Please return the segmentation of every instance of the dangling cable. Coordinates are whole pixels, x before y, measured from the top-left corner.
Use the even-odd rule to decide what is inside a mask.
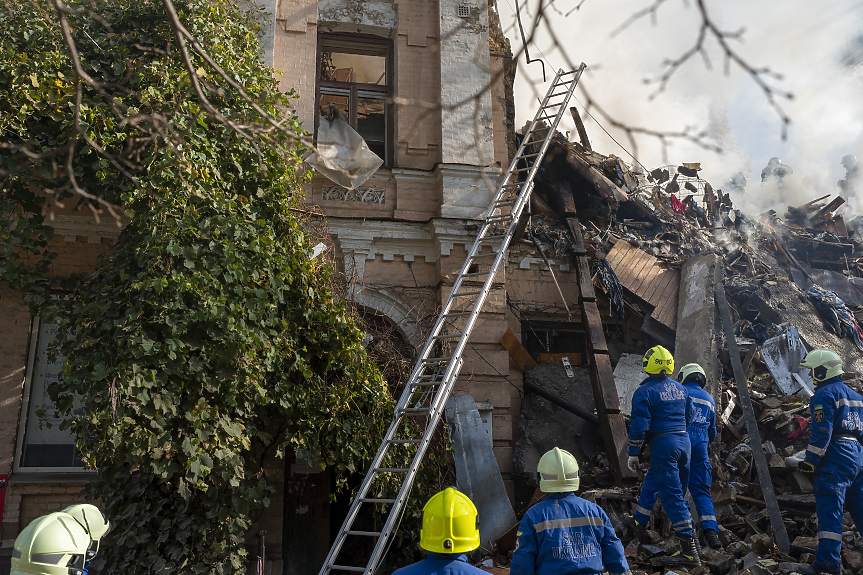
[[[520,31],[524,46],[524,50],[527,64],[531,64],[533,62],[538,62],[542,64],[543,82],[546,82],[546,74],[543,59],[531,59],[528,48],[528,43],[526,39],[521,20],[519,4],[518,0],[515,0],[515,11]]]

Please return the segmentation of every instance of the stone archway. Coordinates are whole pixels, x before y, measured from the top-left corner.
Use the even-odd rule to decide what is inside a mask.
[[[352,301],[358,305],[378,313],[390,320],[402,336],[415,350],[419,350],[423,342],[422,330],[419,325],[419,320],[411,308],[401,301],[398,297],[384,289],[365,286],[361,287],[357,286],[349,296]]]

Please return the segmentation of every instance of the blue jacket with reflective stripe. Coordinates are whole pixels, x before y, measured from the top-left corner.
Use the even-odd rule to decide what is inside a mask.
[[[640,454],[645,438],[656,434],[677,431],[686,431],[695,416],[692,402],[685,387],[676,381],[667,377],[665,378],[647,378],[633,394],[629,440],[629,455],[636,456]]]
[[[692,421],[687,429],[691,440],[699,439],[711,442],[715,439],[716,433],[716,425],[715,404],[713,399],[709,393],[699,386],[695,381],[683,384],[689,395],[693,405],[693,416]]]
[[[466,554],[446,554],[429,552],[426,559],[405,567],[399,569],[392,575],[488,575],[488,573],[467,563],[467,558]]]
[[[516,548],[510,568],[510,575],[545,575],[598,574],[606,570],[612,575],[621,575],[629,572],[629,567],[624,555],[624,549],[614,530],[606,513],[597,505],[568,492],[564,493],[551,493],[528,510],[520,523]]]
[[[821,459],[827,451],[832,436],[837,433],[852,436],[863,442],[863,397],[851,389],[842,381],[841,377],[834,377],[819,384],[810,402],[810,408],[812,419],[812,428],[810,440],[806,452],[805,461],[810,462],[817,466]]]

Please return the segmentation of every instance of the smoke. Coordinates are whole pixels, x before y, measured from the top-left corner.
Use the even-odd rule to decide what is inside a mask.
[[[748,180],[746,192],[731,195],[750,214],[802,203],[823,195],[841,193],[836,182],[846,176],[839,160],[848,153],[863,158],[863,63],[854,69],[842,60],[859,48],[863,21],[863,3],[858,0],[787,0],[781,3],[764,0],[708,0],[708,10],[722,29],[732,31],[746,28],[742,41],[730,43],[754,68],[767,67],[783,75],[781,80],[769,79],[772,85],[794,94],[793,100],[779,100],[792,121],[785,142],[781,139],[782,123],[750,76],[733,65],[726,76],[720,50],[713,40],[706,42],[709,69],[698,55],[681,67],[670,81],[665,92],[650,100],[657,86],[643,81],[661,75],[664,61],[677,58],[694,44],[701,20],[693,2],[669,0],[658,10],[656,26],[646,17],[612,38],[611,33],[635,12],[650,5],[654,0],[587,0],[580,9],[564,17],[579,1],[559,1],[560,13],[549,11],[553,31],[564,46],[557,47],[543,28],[530,46],[532,57],[544,57],[550,80],[555,70],[585,61],[589,66],[582,83],[613,118],[630,125],[671,132],[694,126],[722,148],[722,154],[702,149],[690,141],[674,141],[667,150],[667,159],[658,140],[639,136],[637,157],[647,167],[701,161],[703,177],[719,188],[736,172],[742,172]],[[517,126],[530,119],[549,84],[543,84],[540,64],[527,65],[522,57],[515,86]],[[615,143],[590,117],[583,118],[595,150],[633,161],[627,152],[636,153],[625,134],[612,128],[594,109],[593,113],[619,143]],[[761,170],[774,155],[795,172],[780,185],[761,181]],[[515,51],[522,45],[510,0],[498,0],[502,23]],[[560,129],[571,131],[571,139],[577,138],[572,120],[567,117]],[[858,214],[863,206],[863,197],[849,201],[850,209]],[[531,15],[539,3],[534,0],[526,7]]]

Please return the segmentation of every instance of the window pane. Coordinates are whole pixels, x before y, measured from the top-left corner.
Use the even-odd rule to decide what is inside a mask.
[[[369,144],[371,146],[371,142],[384,142],[386,138],[386,123],[385,100],[381,99],[365,98],[359,97],[357,107],[357,130]]]
[[[321,56],[321,80],[387,85],[386,70],[386,56],[356,54],[333,51],[322,51]]]
[[[35,352],[31,368],[30,393],[23,447],[23,452],[20,465],[24,467],[83,467],[75,445],[75,438],[70,429],[59,430],[62,419],[54,417],[56,406],[49,397],[47,387],[57,380],[63,364],[62,356],[49,361],[48,347],[56,339],[58,324],[39,320]],[[40,429],[40,419],[36,412],[43,409],[46,413]],[[44,423],[50,423],[52,427],[48,428]]]
[[[333,103],[344,113],[347,118],[350,118],[350,99],[349,95],[343,95],[338,93],[338,91],[332,91],[335,93],[326,93],[331,91],[321,87],[321,95],[319,105],[319,114],[324,116],[329,113],[329,104]]]

